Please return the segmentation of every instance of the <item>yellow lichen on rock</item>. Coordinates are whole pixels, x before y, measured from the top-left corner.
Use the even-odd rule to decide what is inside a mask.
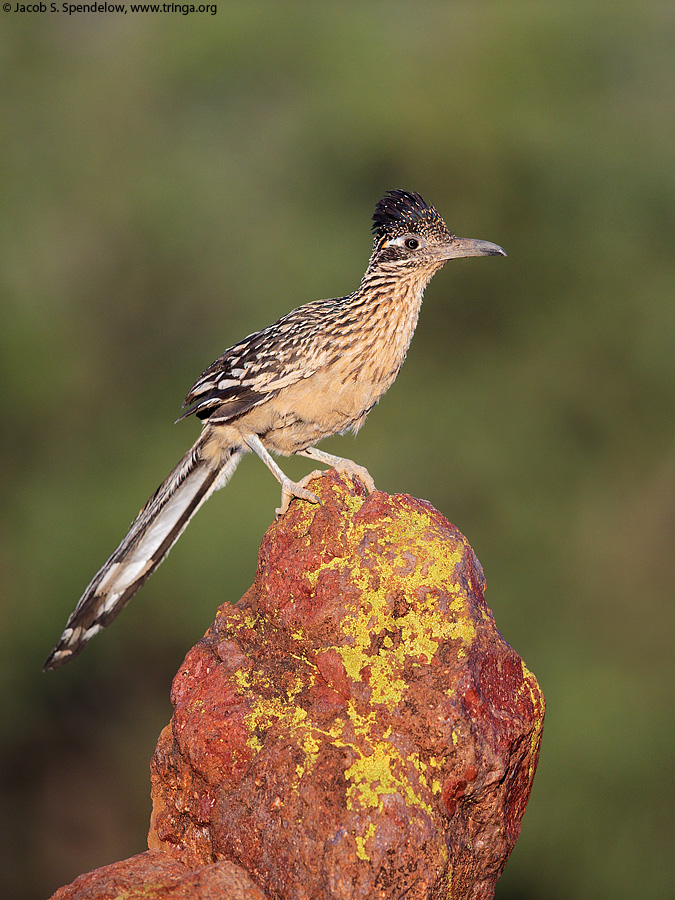
[[[404,495],[364,494],[361,488],[333,472],[311,483],[322,505],[297,501],[271,526],[262,544],[254,583],[236,607],[224,604],[213,627],[188,656],[174,683],[174,728],[165,729],[153,762],[153,845],[187,856],[190,865],[234,858],[242,861],[272,897],[348,896],[487,897],[517,837],[536,765],[543,717],[543,700],[536,681],[499,633],[483,597],[483,572],[465,537],[429,504]]]

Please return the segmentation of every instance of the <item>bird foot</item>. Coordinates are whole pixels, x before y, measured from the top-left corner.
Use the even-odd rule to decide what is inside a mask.
[[[309,447],[302,450],[298,454],[333,467],[340,473],[344,473],[353,479],[358,478],[362,483],[369,494],[376,490],[374,480],[366,468],[355,463],[352,460],[331,454],[314,447]]]
[[[341,459],[332,466],[340,473],[344,473],[352,478],[358,478],[366,489],[368,494],[374,492],[376,488],[373,478],[365,467],[359,465],[348,459]]]
[[[291,500],[296,497],[312,503],[321,504],[320,498],[305,487],[310,481],[325,474],[322,470],[315,470],[296,483],[287,478],[282,483],[281,506],[275,510],[276,518],[279,518],[287,512]]]

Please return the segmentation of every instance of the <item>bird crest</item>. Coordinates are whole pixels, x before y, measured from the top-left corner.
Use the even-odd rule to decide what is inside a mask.
[[[391,190],[377,203],[373,218],[372,230],[377,242],[408,232],[433,232],[448,235],[448,230],[443,220],[434,207],[426,203],[419,193],[402,190]]]

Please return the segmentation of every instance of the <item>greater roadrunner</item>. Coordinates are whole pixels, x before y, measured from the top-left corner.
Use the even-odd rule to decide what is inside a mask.
[[[368,413],[394,381],[405,358],[416,325],[425,287],[436,271],[452,258],[506,254],[497,244],[458,237],[451,234],[438,212],[416,193],[394,189],[378,202],[373,218],[374,248],[359,288],[347,297],[311,302],[296,309],[268,327],[241,340],[208,367],[189,392],[183,405],[188,407],[182,418],[194,414],[202,421],[202,431],[197,441],[141,510],[121,544],[92,579],[70,617],[61,638],[45,663],[45,669],[58,668],[80,652],[88,640],[113,620],[168,553],[198,508],[214,491],[226,485],[245,451],[255,451],[282,485],[280,515],[294,496],[316,503],[320,500],[304,486],[312,475],[295,484],[285,476],[268,451],[288,456],[297,453],[357,476],[370,492],[375,486],[367,470],[347,460],[319,451],[314,445],[327,436],[360,428]]]

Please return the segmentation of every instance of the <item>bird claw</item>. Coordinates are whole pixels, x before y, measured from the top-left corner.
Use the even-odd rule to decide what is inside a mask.
[[[365,467],[359,465],[348,459],[344,459],[334,465],[334,467],[338,472],[343,473],[351,477],[352,479],[357,478],[361,481],[368,494],[374,492],[376,488],[373,478]]]
[[[275,510],[276,518],[279,518],[286,513],[292,499],[297,498],[321,505],[321,500],[317,495],[306,489],[305,485],[315,478],[323,476],[325,473],[320,470],[315,470],[298,482],[293,482],[287,478],[282,484],[281,506]]]
[[[330,454],[315,447],[309,447],[299,452],[299,454],[330,466],[340,473],[342,473],[353,479],[358,478],[366,489],[367,493],[371,493],[376,490],[376,486],[372,477],[366,468],[357,464],[349,459]]]

